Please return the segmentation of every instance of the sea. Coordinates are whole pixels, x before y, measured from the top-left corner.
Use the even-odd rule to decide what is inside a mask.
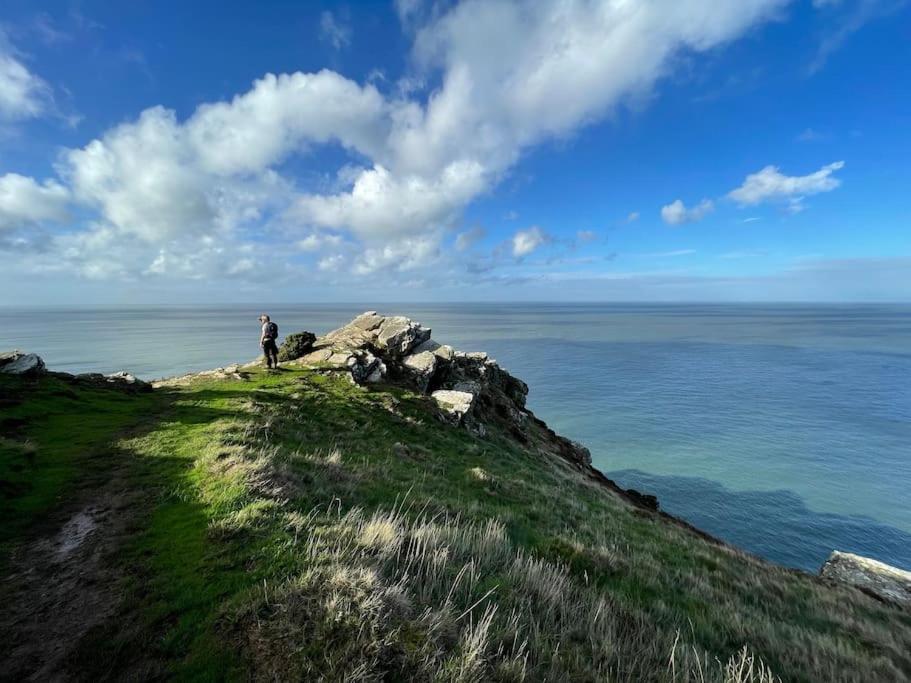
[[[434,339],[460,349],[486,351],[530,386],[529,407],[555,430],[590,447],[595,465],[621,485],[656,495],[663,509],[743,549],[783,565],[816,572],[833,549],[857,553],[911,570],[911,305],[577,304],[474,304],[158,306],[39,308],[0,308],[0,350],[16,348],[40,354],[51,369],[76,373],[127,370],[147,380],[250,360],[258,354],[259,314],[268,311],[284,334],[304,329],[323,334],[369,308],[410,317],[432,328]]]

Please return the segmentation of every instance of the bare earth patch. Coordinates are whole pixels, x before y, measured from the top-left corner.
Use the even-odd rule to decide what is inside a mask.
[[[84,636],[116,614],[123,597],[123,573],[113,558],[127,536],[131,523],[136,517],[136,494],[127,492],[123,481],[113,481],[102,489],[82,498],[81,504],[60,515],[50,527],[52,532],[24,544],[13,553],[7,575],[0,584],[0,633],[4,634],[0,648],[0,680],[63,681],[74,678],[67,666]]]

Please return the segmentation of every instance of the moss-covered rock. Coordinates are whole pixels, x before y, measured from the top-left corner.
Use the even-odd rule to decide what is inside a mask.
[[[284,362],[295,360],[310,352],[316,339],[316,335],[307,331],[303,331],[288,335],[280,346],[278,355],[279,361]]]

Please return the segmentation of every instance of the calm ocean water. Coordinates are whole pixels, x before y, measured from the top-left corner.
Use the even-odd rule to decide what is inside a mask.
[[[530,385],[529,406],[557,431],[589,445],[596,465],[622,484],[658,495],[663,508],[752,552],[784,564],[815,571],[832,549],[853,551],[911,569],[911,306],[474,304],[432,305],[377,305],[382,312],[407,314],[433,328],[435,338],[464,350],[485,350]],[[0,310],[0,349],[19,348],[40,353],[51,368],[74,372],[128,370],[150,379],[250,359],[257,354],[259,308],[228,306]],[[284,334],[304,328],[321,334],[343,323],[368,306],[283,306],[268,308]]]

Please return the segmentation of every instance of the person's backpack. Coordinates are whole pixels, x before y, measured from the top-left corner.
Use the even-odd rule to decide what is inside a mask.
[[[278,327],[276,323],[269,321],[267,329],[267,336],[274,340],[278,338]]]

